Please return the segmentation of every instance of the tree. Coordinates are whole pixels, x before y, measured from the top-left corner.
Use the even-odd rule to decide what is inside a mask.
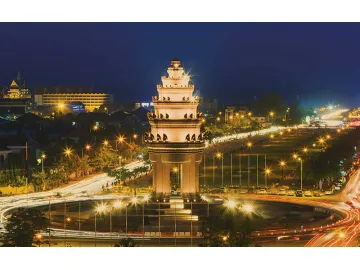
[[[49,227],[49,220],[39,210],[30,208],[20,208],[15,211],[7,221],[6,226],[5,224],[6,233],[4,233],[4,246],[30,247],[32,246],[33,240],[35,233],[36,233]]]
[[[114,245],[114,247],[138,247],[138,246],[135,241],[131,238],[122,238],[119,242]]]

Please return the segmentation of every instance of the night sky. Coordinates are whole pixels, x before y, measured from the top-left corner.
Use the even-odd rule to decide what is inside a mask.
[[[291,103],[298,94],[303,105],[334,102],[356,107],[360,102],[360,24],[340,23],[324,23],[320,24],[300,23],[62,23],[0,23],[0,86],[9,85],[19,70],[25,78],[31,90],[36,85],[46,85],[93,86],[97,92],[103,91],[113,93],[116,101],[150,100],[152,95],[156,95],[156,87],[173,57],[179,58],[187,70],[191,70],[192,80],[196,87],[205,98],[218,98],[220,102],[231,104],[250,102],[254,96],[260,97],[270,90],[275,90]]]

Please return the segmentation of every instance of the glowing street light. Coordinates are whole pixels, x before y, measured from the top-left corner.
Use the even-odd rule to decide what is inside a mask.
[[[91,145],[90,144],[86,144],[84,148],[82,148],[82,158],[84,157],[84,151],[83,150],[86,149],[84,150],[89,151],[91,149]]]
[[[124,203],[120,200],[117,200],[113,202],[112,207],[115,209],[122,209],[124,207]]]
[[[269,111],[269,116],[272,117],[274,117],[275,114],[272,110],[270,113]]]
[[[224,205],[227,209],[231,210],[234,210],[237,206],[237,202],[235,200],[231,199],[228,199],[230,200],[226,200],[224,203]]]
[[[318,141],[322,146],[325,142],[325,141],[321,136],[318,140]]]
[[[253,143],[249,141],[250,142],[246,142],[248,143],[246,144],[248,148],[251,148],[253,145]]]
[[[327,134],[326,137],[326,139],[331,139],[331,135],[329,134]]]
[[[138,198],[135,196],[130,199],[132,200],[130,200],[133,205],[137,205],[138,201]]]
[[[295,159],[299,159],[297,158],[299,157],[297,153],[295,153],[291,156]]]
[[[245,212],[247,214],[253,213],[254,211],[254,206],[251,204],[247,203],[243,205],[242,208],[243,212]]]
[[[252,113],[250,112],[248,112],[248,116],[251,117],[252,115]]]
[[[105,214],[108,210],[107,205],[103,203],[99,204],[95,207],[95,214],[94,225],[95,241],[95,248],[97,243],[97,237],[96,239],[97,233],[97,214]]]
[[[266,168],[264,172],[265,174],[265,186],[267,189],[267,181],[268,177],[271,173],[272,172],[270,168]]]
[[[217,152],[216,154],[216,158],[221,159],[222,165],[221,170],[222,168],[222,186],[224,186],[224,172],[223,168],[224,170],[223,163],[223,154],[221,152]]]
[[[108,140],[104,140],[103,143],[104,146],[108,146],[109,143]]]
[[[37,233],[35,236],[35,237],[39,244],[39,248],[40,247],[42,238],[42,234],[41,233]]]
[[[282,136],[284,133],[283,131],[280,131],[279,134],[280,135]]]
[[[270,139],[274,139],[275,137],[275,135],[274,134],[270,134]]]
[[[94,131],[96,131],[100,128],[96,125],[94,125],[93,128]]]
[[[282,180],[284,180],[284,167],[286,166],[286,162],[282,160],[279,162],[279,166],[281,167],[282,173]]]
[[[309,152],[308,151],[308,148],[305,147],[301,150],[305,153]]]
[[[73,151],[69,148],[67,148],[64,150],[64,154],[68,157],[71,156],[72,152]]]

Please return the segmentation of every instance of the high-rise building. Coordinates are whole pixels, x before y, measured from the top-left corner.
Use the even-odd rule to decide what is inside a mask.
[[[84,105],[86,110],[93,111],[100,108],[100,106],[110,104],[113,102],[113,95],[106,93],[93,93],[93,89],[90,87],[74,87],[52,86],[35,87],[34,100],[38,105],[49,106],[56,106],[60,104],[69,104],[75,102],[80,102]]]
[[[190,76],[184,73],[184,69],[178,59],[173,59],[167,71],[168,75],[161,78],[162,84],[157,86],[158,96],[153,97],[154,112],[149,112],[149,122],[151,126],[151,131],[150,135],[145,136],[149,152],[149,157],[154,169],[153,178],[153,188],[156,193],[162,193],[169,194],[171,189],[171,173],[177,173],[177,179],[175,187],[180,188],[181,193],[195,193],[199,191],[199,167],[202,157],[204,145],[204,139],[201,133],[200,128],[203,116],[197,110],[199,100],[197,96],[193,96],[194,86],[190,84]]]

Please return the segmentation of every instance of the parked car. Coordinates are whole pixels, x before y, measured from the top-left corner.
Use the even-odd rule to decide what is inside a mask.
[[[295,192],[297,198],[298,197],[302,197],[303,196],[303,192],[300,190],[298,190]]]
[[[334,189],[334,190],[339,191],[341,188],[339,186],[335,186]]]
[[[261,189],[257,191],[257,194],[263,195],[267,194],[266,190],[265,189]]]
[[[346,204],[353,208],[355,208],[354,204],[350,201],[347,201]]]
[[[288,191],[287,196],[295,196],[295,192],[293,190],[289,190],[291,191]]]
[[[314,197],[321,197],[321,196],[320,192],[315,192],[314,195]]]
[[[332,195],[333,194],[333,190],[329,189],[331,190],[326,190],[325,193],[325,195]]]
[[[286,195],[286,190],[284,189],[280,189],[278,195],[282,195],[282,196]]]
[[[305,191],[304,194],[305,197],[312,197],[312,195],[313,195],[311,191]]]

